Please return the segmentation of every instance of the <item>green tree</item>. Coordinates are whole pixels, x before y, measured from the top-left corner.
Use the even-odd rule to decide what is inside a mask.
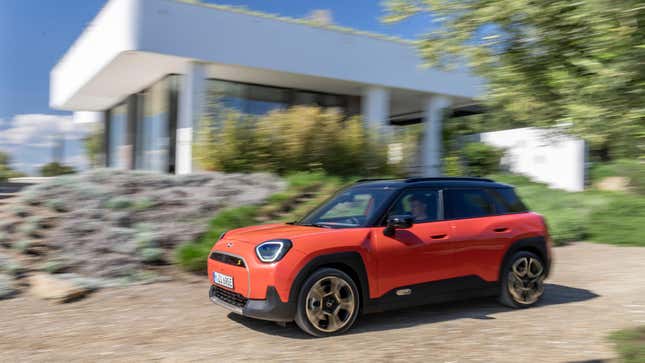
[[[587,139],[594,155],[602,159],[642,156],[645,149],[645,41],[645,8],[640,0],[617,1],[613,0],[574,1],[566,0],[539,1],[519,0],[388,0],[386,4],[385,22],[397,22],[422,13],[429,14],[438,25],[419,41],[418,48],[429,65],[445,67],[467,64],[487,81],[487,93],[482,99],[489,111],[486,116],[488,120],[510,126],[540,126],[569,125],[566,130]]]
[[[75,173],[77,171],[70,166],[65,165],[57,162],[51,162],[44,165],[40,168],[40,173],[42,176],[49,177],[55,176]]]
[[[87,157],[92,167],[96,167],[100,166],[102,159],[104,151],[104,131],[102,125],[97,124],[94,128],[91,133],[84,138],[84,146]]]
[[[25,174],[15,171],[10,166],[11,157],[6,153],[0,151],[0,181],[4,181],[9,178],[20,177],[24,176]]]

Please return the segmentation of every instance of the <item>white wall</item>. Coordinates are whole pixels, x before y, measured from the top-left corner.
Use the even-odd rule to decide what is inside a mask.
[[[552,187],[572,191],[584,191],[585,179],[585,164],[586,148],[583,140],[550,130],[535,128],[519,128],[514,129],[483,133],[478,135],[481,142],[498,147],[506,149],[506,154],[502,162],[512,172],[525,175],[536,181],[545,183]]]

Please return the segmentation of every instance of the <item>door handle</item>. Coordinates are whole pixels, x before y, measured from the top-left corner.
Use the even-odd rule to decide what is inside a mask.
[[[504,227],[498,227],[500,228],[495,228],[494,231],[499,233],[508,231],[508,228]]]
[[[436,235],[432,235],[431,238],[434,239],[442,239],[446,237],[448,235],[446,234],[440,234]]]

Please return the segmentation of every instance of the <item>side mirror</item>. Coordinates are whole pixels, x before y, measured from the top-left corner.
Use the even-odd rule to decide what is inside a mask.
[[[386,236],[390,237],[394,236],[396,229],[404,229],[412,227],[415,218],[411,215],[393,215],[388,217],[387,221],[387,225],[383,232]]]

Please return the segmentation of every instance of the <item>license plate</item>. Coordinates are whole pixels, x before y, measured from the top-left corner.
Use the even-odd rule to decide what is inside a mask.
[[[233,278],[234,277],[223,274],[217,272],[213,272],[213,279],[214,283],[228,288],[233,289]]]

